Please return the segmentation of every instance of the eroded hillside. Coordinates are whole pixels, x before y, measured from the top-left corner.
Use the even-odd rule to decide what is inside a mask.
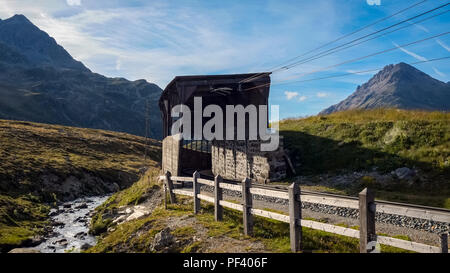
[[[84,196],[104,194],[126,188],[139,179],[140,175],[150,168],[159,168],[160,156],[160,142],[152,140],[148,140],[146,159],[144,161],[145,146],[146,140],[144,138],[123,133],[25,122],[0,120],[0,197],[0,246],[19,245],[34,235],[40,233],[45,226],[50,205]]]

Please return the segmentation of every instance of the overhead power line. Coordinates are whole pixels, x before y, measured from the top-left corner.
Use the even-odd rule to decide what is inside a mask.
[[[295,78],[299,78],[308,75],[323,71],[340,66],[346,64],[355,62],[371,57],[386,53],[401,48],[406,47],[423,42],[436,38],[450,34],[450,32],[445,32],[440,34],[431,36],[423,39],[408,43],[391,48],[387,49],[377,52],[360,57],[349,60],[336,64],[315,70],[297,75]],[[269,82],[268,84],[264,84],[257,86],[245,89],[243,90],[250,90],[266,86],[271,84]],[[285,79],[288,80],[290,79]]]
[[[387,20],[400,14],[421,4],[428,1],[429,0],[423,0],[418,2],[417,2],[412,5],[405,8],[386,17],[380,19],[374,22],[364,26],[350,33],[344,35],[336,39],[326,43],[320,46],[310,50],[302,54],[288,60],[284,62],[280,65],[275,66],[269,69],[269,71],[272,71],[276,69],[281,66],[281,67],[297,59],[305,56],[313,52],[323,48],[343,39],[344,39],[352,35],[362,31],[370,27]],[[255,75],[241,81],[242,82],[248,81],[249,79],[263,75],[267,74],[265,73],[260,73]]]
[[[374,72],[383,69],[383,67],[379,68],[371,69],[368,70],[356,71],[343,74],[333,75],[328,76],[309,79],[299,81],[295,81],[280,83],[274,83],[273,85],[291,84],[296,83],[300,83],[328,79],[341,77],[358,74],[362,74],[370,72]],[[431,62],[443,60],[448,59],[450,59],[450,55],[445,57],[430,59],[425,61],[419,61],[411,63],[409,63],[409,65],[413,65]]]
[[[414,26],[414,24],[421,23],[428,20],[444,14],[450,11],[450,10],[447,10],[442,12],[428,17],[418,21],[412,22],[412,24],[409,24],[398,28],[388,32],[380,34],[380,35],[360,41],[360,42],[343,47],[329,52],[328,51],[323,54],[319,55],[315,57],[314,56],[303,61],[297,63],[296,66],[302,64],[310,62],[335,53],[344,50],[361,44],[378,38],[409,27]]]
[[[385,31],[394,27],[410,21],[437,10],[449,5],[450,5],[449,1],[447,3],[437,7],[429,10],[418,15],[414,16],[402,21],[371,33],[358,38],[335,47],[319,53],[308,58],[297,61],[293,63],[277,69],[270,73],[275,73],[279,71],[291,69],[293,67],[327,56],[340,51],[363,43],[380,37],[387,34],[403,29],[404,27],[399,28],[390,32],[385,33],[372,38],[367,39],[355,44],[355,42],[359,41],[363,39]],[[254,76],[253,78],[249,78],[246,82],[255,80],[262,76]],[[430,19],[432,18],[444,14],[442,13],[434,15],[426,19]],[[405,26],[407,27],[411,25]]]
[[[347,45],[353,44],[353,43],[382,32],[390,29],[397,26],[415,19],[432,12],[450,5],[450,3],[447,3],[442,5],[435,8],[429,10],[420,14],[401,21],[399,22],[379,30],[358,38],[351,41],[327,50],[312,56],[306,59],[300,60],[271,72],[276,72],[277,70],[288,69],[289,69],[300,64],[313,60],[311,59],[320,55],[343,47]],[[398,30],[402,28],[397,29]],[[379,37],[383,35],[378,36]],[[336,52],[338,51],[333,51]]]

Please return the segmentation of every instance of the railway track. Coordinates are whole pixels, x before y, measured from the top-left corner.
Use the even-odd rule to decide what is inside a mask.
[[[375,201],[377,212],[398,215],[446,223],[450,224],[450,211],[449,209],[404,203],[380,200]],[[315,203],[315,201],[322,204],[338,207],[345,207],[353,209],[358,209],[358,198],[356,197],[327,193],[304,190],[302,190],[301,193],[307,203],[308,202]],[[258,183],[252,183],[252,187],[267,190],[276,191],[284,193],[288,192],[287,186],[279,185],[265,185]],[[223,179],[224,182],[231,184],[239,185],[241,182]],[[214,180],[214,178],[206,175],[202,175],[205,179]]]
[[[433,211],[437,212],[448,213],[450,216],[450,211],[449,209],[434,207],[420,205],[403,203],[399,202],[386,201],[382,200],[376,200],[375,203],[381,205],[401,206],[413,209],[417,209]],[[301,190],[302,194],[307,194],[311,195],[327,197],[358,201],[358,198],[356,197],[327,193],[310,191],[306,190]],[[252,187],[273,190],[283,192],[288,192],[287,186],[283,186],[279,185],[275,186],[262,185],[257,183],[252,183]],[[238,181],[233,183],[238,184]]]
[[[187,175],[186,176],[159,177],[168,181],[168,187],[173,189],[173,193],[194,197],[195,202],[202,200],[212,203],[216,202],[215,197],[210,194],[215,187],[225,190],[224,195],[241,199],[244,195],[238,194],[244,189],[252,195],[254,199],[270,203],[277,203],[283,206],[299,201],[302,208],[329,214],[335,214],[343,217],[358,218],[360,202],[356,197],[335,194],[310,191],[301,191],[300,199],[289,194],[287,185],[266,185],[255,183],[245,187],[238,181],[223,180],[214,182],[212,177],[204,175],[200,177]],[[382,235],[377,236],[380,243],[420,252],[438,252],[443,251],[439,247],[427,245],[429,244],[436,245],[446,241],[446,236],[450,229],[450,210],[442,208],[378,200],[374,202],[377,215],[374,220],[375,221],[392,225],[407,229],[407,235],[413,237],[421,243],[408,240],[397,239]],[[303,226],[343,235],[358,238],[360,233],[353,229],[331,224],[316,222],[310,220],[302,219],[301,221]],[[288,215],[273,212],[266,210],[260,204],[255,208],[251,208],[251,214],[289,223],[290,219]],[[227,201],[218,195],[220,205],[233,209],[242,211],[247,201],[241,204]],[[382,231],[386,234],[393,233],[391,227],[382,226]],[[194,192],[190,183],[196,183],[207,187],[200,189],[197,185]],[[413,229],[428,232],[417,235]]]

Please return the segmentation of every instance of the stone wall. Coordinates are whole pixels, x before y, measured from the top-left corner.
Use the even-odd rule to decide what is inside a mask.
[[[280,136],[280,145],[278,150],[270,152],[261,152],[260,147],[261,141],[218,141],[216,140],[212,142],[211,157],[212,155],[212,171],[214,175],[221,175],[223,178],[233,180],[242,180],[247,177],[262,183],[269,181],[276,181],[286,177],[287,173],[287,168],[284,149],[283,148],[283,140]]]

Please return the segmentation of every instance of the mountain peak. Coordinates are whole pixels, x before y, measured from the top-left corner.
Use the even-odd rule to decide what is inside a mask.
[[[394,64],[390,64],[385,66],[379,73],[394,73],[398,71],[418,72],[422,73],[424,72],[422,72],[416,68],[415,67],[403,62],[399,62],[401,63]]]
[[[0,18],[0,24],[7,25],[15,25],[16,27],[21,26],[31,26],[36,28],[32,22],[25,16],[21,14],[15,14],[15,15],[9,18],[2,20]]]
[[[156,138],[162,137],[162,125],[159,113],[158,100],[162,91],[159,87],[144,80],[130,81],[123,78],[109,78],[99,74],[93,73],[82,64],[71,57],[69,53],[45,32],[41,30],[31,22],[24,15],[16,15],[0,22],[0,99],[0,119],[13,119],[119,131],[142,136],[146,135]],[[152,124],[151,128],[144,130],[146,120]],[[147,110],[147,100],[149,106]]]
[[[6,21],[18,22],[31,23],[28,19],[27,17],[22,14],[15,14],[15,15],[3,21],[7,22]]]
[[[414,67],[403,62],[400,63],[387,65],[367,82],[357,88],[356,91],[343,101],[324,110],[319,114],[328,114],[333,112],[351,109],[396,108],[407,109],[439,110],[450,111],[450,85],[435,79]]]
[[[57,44],[57,42],[45,32],[41,30],[23,15],[17,14],[9,18],[0,22],[0,42],[7,46],[11,50],[10,54],[23,55],[27,62],[28,63],[35,66],[51,66],[56,68],[73,69],[84,71],[89,71],[82,63],[75,60],[70,55],[64,48]]]
[[[384,75],[394,74],[400,72],[406,72],[411,73],[418,72],[422,73],[421,71],[410,65],[403,62],[402,62],[395,64],[391,64],[387,65],[379,72],[375,75],[375,76],[379,74]]]

